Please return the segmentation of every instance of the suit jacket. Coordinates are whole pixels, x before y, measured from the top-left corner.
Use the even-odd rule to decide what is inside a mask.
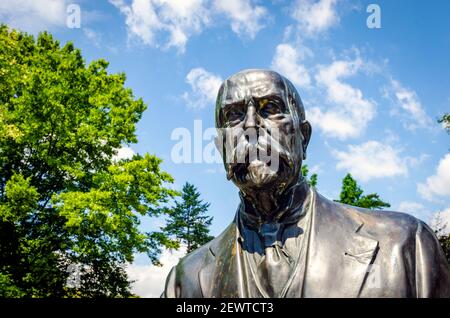
[[[330,201],[313,191],[311,228],[308,238],[305,259],[297,266],[303,266],[302,270],[295,271],[291,278],[286,297],[450,297],[450,275],[449,266],[437,239],[431,229],[421,221],[407,214],[395,212],[367,210]],[[218,237],[184,257],[169,273],[162,297],[256,297],[249,293],[249,280],[243,267],[243,253],[239,239],[239,230],[234,220]]]

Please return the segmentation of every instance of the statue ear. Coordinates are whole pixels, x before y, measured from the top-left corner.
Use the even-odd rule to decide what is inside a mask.
[[[307,159],[306,158],[306,153],[307,149],[311,136],[312,132],[312,128],[310,124],[307,120],[304,120],[300,125],[301,135],[302,133],[303,160]]]

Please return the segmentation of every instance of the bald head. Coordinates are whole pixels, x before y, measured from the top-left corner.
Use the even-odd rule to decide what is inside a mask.
[[[305,111],[300,97],[296,89],[290,81],[278,73],[270,70],[256,69],[247,69],[239,72],[231,76],[223,82],[219,90],[216,102],[216,128],[224,128],[224,113],[229,105],[238,104],[247,104],[252,100],[259,100],[267,98],[275,98],[281,100],[285,105],[285,111],[290,112],[300,122],[305,121]]]

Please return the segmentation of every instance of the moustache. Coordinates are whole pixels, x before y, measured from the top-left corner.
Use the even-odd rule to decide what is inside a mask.
[[[279,141],[270,134],[266,132],[267,133],[262,134],[256,138],[258,140],[247,140],[244,135],[240,137],[236,146],[231,151],[231,162],[228,162],[226,167],[227,179],[229,180],[236,174],[244,173],[252,161],[258,160],[270,165],[274,170],[277,169],[279,164],[293,167],[294,162],[290,151],[280,144]]]

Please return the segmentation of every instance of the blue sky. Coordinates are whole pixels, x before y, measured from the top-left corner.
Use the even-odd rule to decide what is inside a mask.
[[[34,34],[42,30],[49,30],[62,42],[71,41],[80,48],[87,61],[103,58],[110,62],[109,72],[126,72],[128,85],[137,97],[142,97],[148,106],[137,129],[139,144],[127,145],[136,153],[150,152],[164,159],[163,168],[174,176],[177,190],[187,181],[196,185],[205,200],[211,203],[210,212],[214,219],[211,229],[213,235],[219,234],[233,218],[238,202],[237,188],[227,181],[221,164],[195,163],[175,163],[170,153],[177,141],[171,139],[172,131],[183,126],[193,134],[195,120],[200,120],[204,129],[214,127],[214,100],[217,88],[222,80],[245,68],[270,68],[278,71],[293,81],[301,96],[313,129],[306,165],[319,174],[318,191],[332,199],[338,198],[342,177],[350,171],[367,193],[376,192],[396,210],[409,212],[428,222],[438,210],[450,222],[450,137],[436,119],[450,109],[450,22],[448,18],[450,4],[447,0],[421,1],[398,0],[394,1],[306,0],[297,1],[215,0],[169,0],[53,1],[3,0],[0,5],[0,21]],[[366,7],[372,3],[377,4],[381,11],[381,28],[368,29]],[[68,4],[77,4],[81,11],[80,28],[69,28],[67,24]],[[161,222],[145,221],[142,227],[150,229],[157,227]],[[145,258],[139,257],[137,263],[146,264]],[[154,295],[147,291],[140,291],[146,295]],[[127,154],[126,147],[120,154]],[[202,141],[204,146],[211,141]]]

